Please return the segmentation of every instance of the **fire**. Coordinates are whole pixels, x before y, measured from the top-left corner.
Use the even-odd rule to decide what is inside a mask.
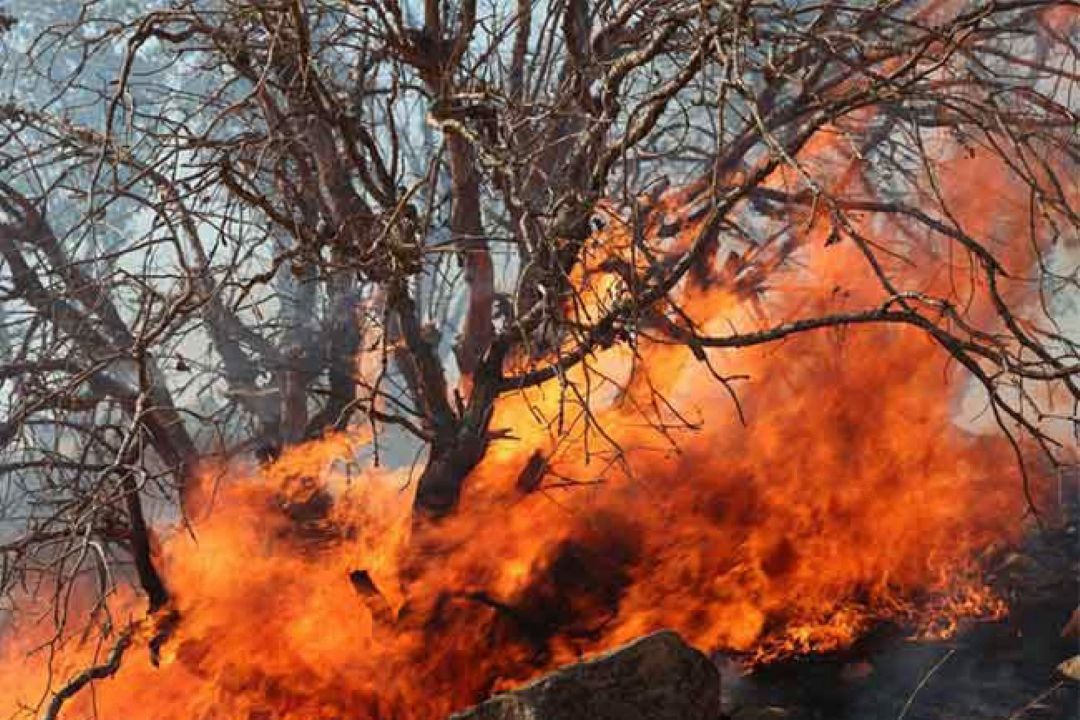
[[[978,556],[1015,538],[1024,510],[1012,449],[1003,439],[962,429],[954,422],[969,385],[933,342],[913,328],[869,326],[811,333],[750,350],[709,354],[711,370],[687,350],[640,338],[633,358],[625,347],[600,353],[592,370],[576,370],[568,380],[594,383],[596,424],[553,383],[502,399],[493,424],[516,439],[497,441],[470,478],[458,513],[435,526],[411,526],[409,474],[355,461],[368,439],[357,430],[291,449],[270,467],[209,470],[191,501],[193,526],[164,538],[159,557],[179,618],[154,667],[145,648],[155,629],[145,624],[115,677],[97,683],[67,706],[65,717],[188,719],[436,718],[556,665],[667,626],[702,648],[739,652],[755,662],[845,646],[877,622],[895,621],[926,635],[948,634],[965,617],[997,617],[1004,606],[982,583]],[[795,271],[776,269],[759,307],[723,285],[683,289],[684,302],[704,333],[753,327],[762,311],[776,320],[872,305],[883,298],[851,243],[827,244],[825,224],[809,216]],[[53,632],[50,620],[13,626],[3,645],[0,706],[8,717],[30,717],[49,694],[46,665],[52,662],[52,690],[109,652],[71,638],[50,652],[30,652]],[[967,222],[1001,223],[999,234],[1026,223],[1021,195],[1011,194],[1004,174],[978,158],[955,161],[953,170],[996,191],[993,214],[975,198],[956,198]],[[930,246],[908,280],[927,290],[954,280]],[[549,472],[532,493],[515,486],[521,470],[538,451]],[[140,614],[134,597],[114,599],[114,625]],[[734,380],[745,424],[714,372]],[[617,281],[608,274],[594,286],[594,303]],[[896,228],[865,227],[879,236]],[[671,407],[651,401],[659,392]]]

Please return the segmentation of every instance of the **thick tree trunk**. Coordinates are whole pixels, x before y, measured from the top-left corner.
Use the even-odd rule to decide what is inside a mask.
[[[465,481],[470,473],[484,457],[491,437],[489,431],[490,423],[502,382],[502,365],[507,349],[503,343],[494,343],[483,358],[470,393],[468,404],[451,426],[445,428],[432,442],[427,463],[420,477],[414,503],[414,517],[439,518],[455,510]]]
[[[435,519],[445,516],[456,508],[464,483],[469,474],[482,458],[487,446],[486,438],[468,434],[457,436],[445,443],[437,443],[432,445],[426,465],[419,479],[414,504],[414,516]]]

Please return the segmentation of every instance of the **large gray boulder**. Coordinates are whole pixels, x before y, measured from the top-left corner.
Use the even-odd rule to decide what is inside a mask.
[[[587,662],[567,666],[514,691],[496,696],[473,708],[453,715],[450,720],[717,720],[720,714],[720,678],[716,667],[705,655],[688,645],[674,632],[662,631],[645,637]]]

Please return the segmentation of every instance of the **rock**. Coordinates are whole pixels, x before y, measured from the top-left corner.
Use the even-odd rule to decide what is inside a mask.
[[[718,670],[705,655],[684,643],[678,635],[670,631],[662,631],[647,636],[589,661],[568,666],[509,693],[498,695],[473,708],[453,715],[450,720],[716,720],[720,714],[720,682]]]
[[[1074,681],[1075,682],[1080,682],[1080,655],[1076,655],[1064,661],[1058,665],[1056,669],[1058,674],[1063,677]]]

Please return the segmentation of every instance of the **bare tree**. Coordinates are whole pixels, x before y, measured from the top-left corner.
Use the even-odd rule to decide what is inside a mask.
[[[28,52],[17,78],[34,86],[0,105],[0,289],[3,293],[3,477],[21,489],[9,516],[21,529],[2,547],[6,585],[28,573],[63,586],[96,559],[107,568],[114,552],[131,558],[152,611],[168,604],[168,585],[155,569],[147,502],[182,509],[185,485],[206,456],[275,455],[281,448],[360,421],[374,429],[377,462],[389,429],[424,449],[414,502],[420,523],[454,512],[470,472],[504,431],[490,425],[498,397],[549,382],[589,423],[596,354],[617,344],[680,343],[705,364],[716,349],[749,347],[828,327],[897,322],[926,332],[982,386],[1003,433],[1058,456],[1053,420],[1075,417],[1080,359],[1076,329],[1061,325],[1062,299],[1077,288],[1076,135],[1077,28],[1071,2],[686,2],[682,0],[462,2],[169,0],[150,10],[102,15],[87,8],[17,40],[18,12],[3,24],[9,42]],[[851,243],[880,289],[880,303],[784,318],[710,335],[692,309],[694,295],[722,287],[753,303],[772,275],[792,267],[807,242]],[[953,212],[943,158],[951,151],[995,157],[1031,198],[1027,237],[1001,238],[993,227],[969,227]],[[905,262],[942,262],[957,279],[946,293],[910,285],[899,267]],[[1043,303],[1018,302],[1017,285],[1037,288]]]

